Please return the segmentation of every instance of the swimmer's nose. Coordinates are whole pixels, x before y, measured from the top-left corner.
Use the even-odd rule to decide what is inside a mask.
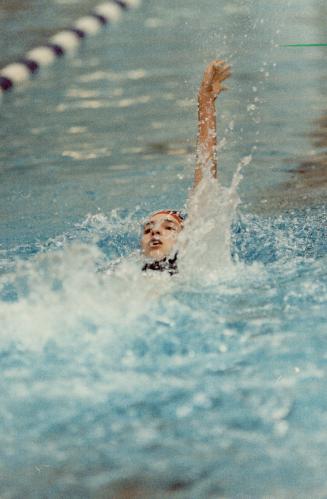
[[[157,229],[153,228],[151,231],[151,234],[154,235],[160,235],[161,233],[160,229],[156,228]]]

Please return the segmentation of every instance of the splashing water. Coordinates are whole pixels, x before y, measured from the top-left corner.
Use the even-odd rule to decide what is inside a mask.
[[[0,279],[0,343],[2,379],[0,459],[3,464],[2,487],[6,497],[64,496],[83,497],[113,497],[116,492],[137,485],[143,496],[173,497],[178,488],[182,497],[205,497],[223,495],[272,493],[281,496],[299,489],[320,492],[325,486],[323,463],[326,457],[324,447],[319,444],[325,425],[322,409],[325,403],[323,346],[327,284],[323,270],[326,251],[322,213],[297,213],[298,224],[289,214],[282,219],[260,220],[253,216],[234,213],[238,204],[237,186],[241,178],[241,168],[251,160],[247,157],[240,164],[230,187],[224,188],[214,181],[204,179],[191,198],[188,207],[188,218],[180,245],[180,273],[173,277],[160,273],[142,274],[140,254],[137,250],[139,212],[129,214],[113,212],[110,217],[100,214],[90,216],[72,232],[33,248],[16,249],[3,255],[3,272]],[[307,405],[316,407],[308,420]],[[312,227],[316,227],[316,238],[312,237]],[[310,240],[311,256],[306,258]],[[311,398],[319,390],[319,400]],[[316,446],[307,453],[314,440]]]
[[[248,165],[251,161],[251,155],[242,159],[237,168],[230,187],[226,188],[220,185],[216,179],[205,175],[190,197],[187,208],[188,216],[183,233],[181,235],[181,261],[180,268],[182,273],[192,279],[197,279],[203,282],[215,281],[220,278],[230,276],[234,268],[231,257],[231,227],[239,201],[237,189],[242,177],[241,172],[242,167]]]
[[[77,226],[77,233],[71,237],[74,241],[69,243],[69,238],[59,237],[46,243],[35,257],[27,261],[17,260],[13,271],[4,274],[1,279],[2,296],[12,296],[1,305],[2,330],[0,334],[3,344],[10,343],[15,339],[30,348],[41,350],[51,338],[61,342],[63,337],[80,330],[106,331],[112,327],[124,328],[153,307],[153,302],[179,285],[167,275],[158,273],[145,275],[141,273],[142,262],[139,250],[127,256],[128,246],[137,237],[138,225],[129,217],[123,221],[115,210],[109,220],[102,214],[87,217],[84,223]],[[222,188],[215,179],[204,179],[191,197],[188,208],[189,214],[181,242],[180,275],[191,284],[201,279],[202,283],[228,275],[233,265],[230,255],[230,228],[238,202],[237,187],[240,177],[240,169],[238,169],[230,188]],[[119,232],[127,233],[128,237],[119,239]]]

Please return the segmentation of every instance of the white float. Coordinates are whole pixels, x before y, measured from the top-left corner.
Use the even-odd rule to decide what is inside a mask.
[[[41,66],[47,66],[53,63],[56,57],[53,51],[50,47],[37,47],[27,52],[26,56],[26,59],[34,61]]]
[[[98,5],[94,10],[94,12],[104,17],[109,21],[117,22],[121,16],[121,9],[117,4],[109,3],[107,3],[109,2]]]
[[[6,78],[7,78],[13,82],[13,84],[18,84],[28,80],[31,74],[29,70],[24,64],[18,63],[13,63],[6,66],[1,70],[0,75]]]
[[[63,31],[62,31],[50,38],[50,43],[52,43],[58,45],[62,48],[63,48],[65,52],[70,53],[74,53],[77,49],[80,43],[80,39],[78,35],[72,32],[67,30]]]
[[[83,31],[85,34],[90,35],[94,35],[100,30],[101,26],[102,26],[100,21],[94,17],[90,16],[86,16],[77,20],[77,21],[73,26],[73,27]]]

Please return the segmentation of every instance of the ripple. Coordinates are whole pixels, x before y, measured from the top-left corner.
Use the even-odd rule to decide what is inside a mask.
[[[110,157],[112,153],[108,148],[101,148],[97,149],[92,149],[83,151],[79,150],[67,150],[63,151],[62,156],[67,157],[68,157],[74,160],[85,161],[87,160],[101,158]]]
[[[128,80],[140,80],[146,78],[149,73],[145,70],[141,68],[139,69],[131,70],[122,72],[106,71],[100,70],[94,72],[90,74],[86,74],[79,77],[79,82],[86,83],[98,81],[103,81],[101,80],[107,81],[120,82]]]

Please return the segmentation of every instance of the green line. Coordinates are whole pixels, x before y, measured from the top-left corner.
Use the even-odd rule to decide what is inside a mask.
[[[327,46],[327,43],[312,43],[304,44],[300,43],[302,44],[292,44],[278,45],[281,47],[322,47]]]

